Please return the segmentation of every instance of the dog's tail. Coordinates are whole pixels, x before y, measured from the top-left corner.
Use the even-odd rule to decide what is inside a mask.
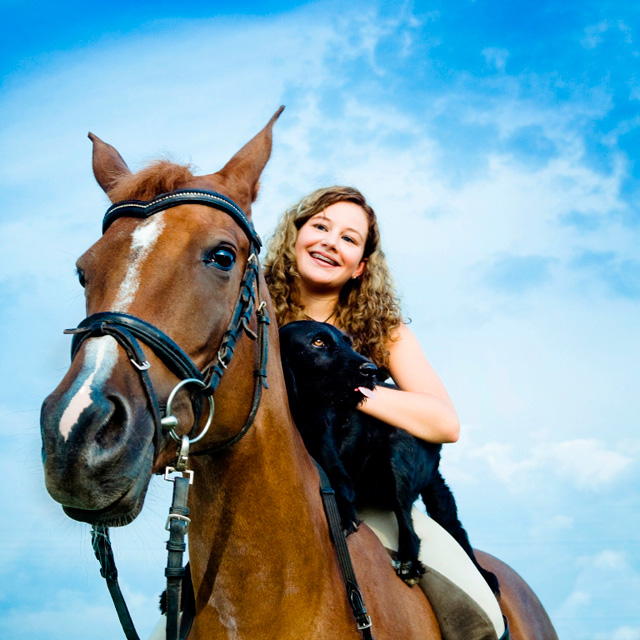
[[[476,559],[467,534],[458,517],[457,506],[452,492],[439,471],[435,470],[430,483],[421,491],[422,498],[430,517],[443,527],[461,546],[476,566],[496,596],[500,593],[498,578],[491,572],[486,570],[480,566]]]

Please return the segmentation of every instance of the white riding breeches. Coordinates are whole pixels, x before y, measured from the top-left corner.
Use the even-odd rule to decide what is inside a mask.
[[[431,602],[439,622],[446,612],[438,611],[440,601],[444,602],[451,601],[447,594],[434,592],[450,589],[452,583],[467,594],[493,624],[497,639],[501,637],[505,629],[502,614],[496,598],[486,582],[466,553],[450,534],[425,513],[414,506],[412,512],[414,528],[421,541],[419,558],[428,570],[420,584]],[[372,509],[365,509],[358,512],[358,516],[373,530],[386,548],[397,552],[398,544],[398,526],[394,512]]]

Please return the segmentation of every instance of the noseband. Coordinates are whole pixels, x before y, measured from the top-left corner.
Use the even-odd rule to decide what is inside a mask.
[[[110,335],[121,345],[139,375],[155,425],[154,446],[159,452],[165,432],[179,444],[175,467],[166,467],[165,479],[174,482],[173,500],[166,528],[169,532],[167,576],[167,639],[187,636],[195,612],[184,613],[180,624],[179,612],[182,578],[185,572],[182,563],[186,547],[184,540],[190,520],[187,504],[188,488],[193,479],[193,472],[187,469],[189,447],[204,436],[212,421],[214,412],[213,395],[233,356],[236,343],[243,331],[257,343],[257,365],[254,369],[254,384],[252,405],[243,427],[233,436],[220,444],[195,451],[190,455],[214,454],[224,451],[239,441],[253,424],[261,399],[262,387],[266,388],[268,343],[267,328],[269,321],[265,301],[261,300],[258,257],[261,241],[248,217],[234,202],[219,193],[201,190],[180,190],[159,196],[148,202],[132,200],[115,203],[107,210],[103,222],[103,235],[115,220],[122,217],[147,218],[158,212],[183,204],[200,204],[225,212],[238,224],[250,241],[250,250],[235,307],[228,328],[224,333],[215,360],[200,371],[183,349],[157,327],[135,316],[116,312],[101,312],[89,316],[75,328],[64,332],[72,335],[71,360],[88,338]],[[107,526],[93,525],[92,544],[127,639],[139,640],[117,581],[117,574]],[[163,416],[148,370],[149,366],[139,342],[143,342],[179,380],[167,399]],[[178,419],[171,414],[171,404],[178,390],[188,385],[197,387],[200,396],[191,395],[195,419],[189,435],[177,436]],[[199,435],[190,437],[199,420],[202,398],[209,401],[209,418]],[[257,320],[257,333],[250,329],[249,325],[254,309]],[[179,472],[181,476],[169,477],[173,471]]]

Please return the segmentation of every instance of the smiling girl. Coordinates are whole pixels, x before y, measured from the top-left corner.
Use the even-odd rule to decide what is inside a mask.
[[[312,192],[283,214],[271,239],[265,260],[265,274],[280,327],[295,320],[311,319],[331,323],[351,336],[356,350],[370,359],[394,380],[398,390],[379,386],[361,403],[360,410],[429,442],[445,443],[458,441],[460,425],[455,408],[443,384],[425,356],[414,334],[403,321],[398,300],[380,243],[380,236],[375,213],[358,190],[350,187],[330,187]],[[422,541],[420,559],[428,569],[420,584],[432,603],[445,640],[493,640],[508,638],[497,601],[486,583],[461,547],[442,528],[415,507],[412,513],[416,530]],[[369,510],[358,514],[378,535],[387,548],[397,549],[397,524],[392,513]]]

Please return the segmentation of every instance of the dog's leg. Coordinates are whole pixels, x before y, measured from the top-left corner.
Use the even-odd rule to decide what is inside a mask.
[[[343,528],[347,534],[357,531],[357,513],[354,505],[355,499],[355,491],[353,483],[339,456],[339,449],[331,428],[325,428],[324,435],[321,447],[321,453],[319,462],[327,474],[334,490]]]
[[[390,462],[393,481],[395,485],[394,500],[394,510],[398,525],[398,548],[397,555],[398,565],[396,569],[399,576],[408,584],[412,586],[417,583],[425,571],[425,567],[419,560],[420,540],[414,529],[411,513],[412,505],[416,495],[413,485],[413,468],[397,448],[392,451]]]
[[[465,551],[478,569],[494,593],[499,596],[499,585],[497,577],[492,573],[482,568],[477,561],[466,532],[458,517],[456,504],[452,493],[439,471],[435,470],[430,483],[420,492],[429,515],[451,535]]]
[[[425,571],[425,567],[418,559],[420,547],[420,540],[413,527],[413,522],[411,516],[411,506],[403,505],[394,509],[398,524],[398,542],[397,563],[396,570],[398,574],[405,582],[411,586],[418,583]]]

